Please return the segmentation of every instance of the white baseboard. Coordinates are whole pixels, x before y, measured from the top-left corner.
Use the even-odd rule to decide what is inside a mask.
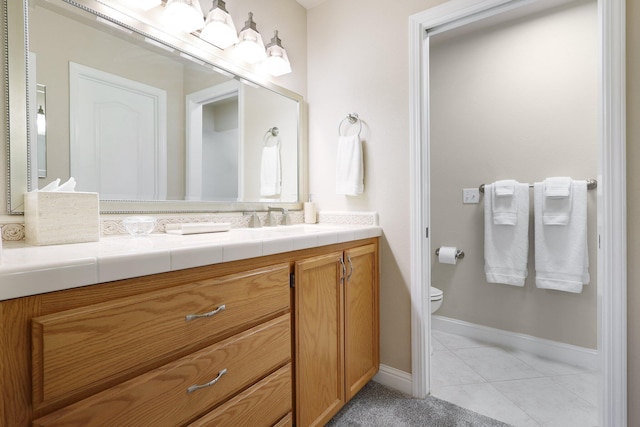
[[[597,350],[590,349],[513,332],[497,329],[437,315],[431,315],[431,327],[435,330],[451,333],[477,339],[488,343],[518,350],[525,351],[560,362],[570,364],[591,370],[599,370],[599,359]]]
[[[407,394],[412,394],[412,378],[411,374],[386,365],[381,364],[379,371],[374,377],[373,380],[381,384],[400,391]]]

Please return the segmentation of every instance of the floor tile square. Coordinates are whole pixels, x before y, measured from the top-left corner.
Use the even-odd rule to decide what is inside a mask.
[[[434,396],[458,405],[465,408],[512,425],[515,427],[541,427],[530,416],[508,399],[490,384],[486,383],[476,384],[443,387],[433,393]]]
[[[589,427],[597,425],[598,412],[596,407],[572,392],[568,390],[550,378],[536,378],[492,383],[494,387],[541,425],[545,427]]]
[[[483,378],[451,352],[446,350],[434,352],[431,358],[431,390],[437,390],[444,386],[479,383],[486,382]]]
[[[543,374],[510,354],[506,350],[496,347],[484,347],[482,348],[471,348],[455,350],[453,352],[470,367],[489,382],[515,379],[532,378],[545,376]]]

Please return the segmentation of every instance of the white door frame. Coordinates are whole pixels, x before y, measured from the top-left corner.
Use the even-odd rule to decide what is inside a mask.
[[[186,200],[202,200],[202,149],[203,142],[202,135],[203,121],[202,116],[203,106],[209,103],[229,98],[234,96],[238,97],[239,103],[239,141],[243,141],[242,118],[240,114],[242,110],[242,86],[237,80],[232,80],[219,84],[186,95],[186,159]],[[243,200],[243,193],[244,185],[243,181],[244,173],[243,151],[242,144],[238,144],[239,149],[238,158],[238,200]]]
[[[626,192],[625,23],[625,0],[598,0],[598,11],[600,46],[599,77],[599,126],[598,205],[598,236],[600,244],[598,252],[598,347],[603,381],[600,391],[600,414],[599,425],[605,427],[627,426],[627,395],[626,360],[627,338],[626,290],[627,286],[626,217]],[[512,0],[453,0],[411,16],[409,21],[410,65],[411,242],[412,358],[412,392],[415,397],[424,397],[429,393],[430,345],[430,300],[428,291],[430,283],[430,243],[427,232],[430,222],[429,179],[430,168],[428,68],[429,60],[429,41],[425,31],[496,8],[509,8],[532,1]]]

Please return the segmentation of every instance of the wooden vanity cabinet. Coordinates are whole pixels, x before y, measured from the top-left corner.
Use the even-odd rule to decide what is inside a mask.
[[[265,257],[165,273],[31,296],[0,302],[0,385],[0,423],[3,427],[104,426],[176,426],[197,425],[202,417],[213,417],[217,426],[237,426],[240,419],[258,419],[256,426],[274,426],[292,414],[291,302],[290,287],[291,260]]]
[[[379,366],[379,325],[378,252],[377,243],[369,244],[321,255],[296,262],[295,267],[295,323],[296,419],[298,427],[323,426],[377,373]]]
[[[0,425],[4,427],[105,426],[269,426],[314,425],[325,422],[373,376],[378,368],[378,238],[374,238],[244,260],[164,273],[8,300],[0,302]],[[310,399],[329,403],[322,411]],[[295,288],[291,289],[291,275],[296,272]]]

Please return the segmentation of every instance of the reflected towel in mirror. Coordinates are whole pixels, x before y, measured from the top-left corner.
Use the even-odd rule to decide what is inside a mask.
[[[260,195],[266,197],[279,195],[281,192],[281,169],[279,144],[272,146],[264,146],[262,151],[261,170],[260,178],[261,176]]]

